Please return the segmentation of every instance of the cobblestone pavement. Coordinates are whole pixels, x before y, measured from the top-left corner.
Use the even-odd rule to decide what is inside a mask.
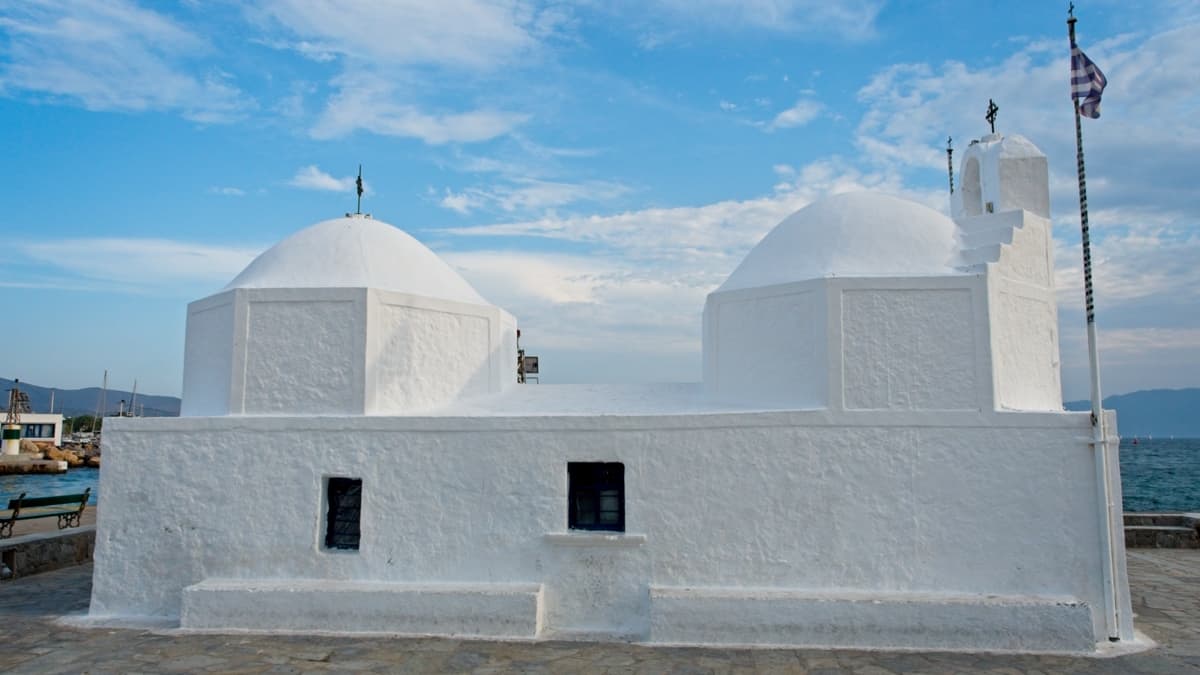
[[[0,583],[0,671],[18,673],[306,673],[313,672],[438,673],[446,672],[613,673],[783,673],[882,675],[897,673],[952,673],[975,672],[1014,675],[1042,673],[1200,673],[1200,550],[1136,550],[1129,552],[1129,568],[1138,628],[1161,644],[1156,650],[1112,658],[835,650],[719,649],[650,647],[627,644],[593,644],[562,642],[514,643],[441,639],[207,635],[131,630],[64,628],[53,620],[59,615],[86,611],[90,591],[91,564]]]

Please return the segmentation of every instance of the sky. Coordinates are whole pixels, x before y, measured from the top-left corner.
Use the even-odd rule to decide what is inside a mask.
[[[984,116],[990,98],[999,106],[997,132],[1026,135],[1049,156],[1065,397],[1087,398],[1087,366],[1065,1],[732,0],[550,1],[528,0],[171,2],[9,0],[0,7],[0,281],[7,327],[0,338],[0,375],[60,388],[98,386],[106,368],[111,386],[156,394],[180,394],[186,303],[218,291],[261,251],[300,228],[355,209],[353,179],[361,163],[367,187],[363,210],[412,234],[451,263],[488,299],[519,318],[527,351],[541,358],[542,383],[696,381],[700,379],[700,319],[703,302],[761,237],[788,214],[826,195],[868,189],[899,195],[948,212],[945,139],[961,148],[989,131]],[[1200,5],[1192,1],[1079,0],[1078,43],[1108,76],[1100,120],[1083,120],[1104,392],[1200,385],[1200,41]]]

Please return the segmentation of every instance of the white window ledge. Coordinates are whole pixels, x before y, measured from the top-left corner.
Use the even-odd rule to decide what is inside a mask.
[[[646,542],[646,534],[637,534],[614,532],[586,531],[569,531],[569,532],[544,533],[544,540],[552,544],[575,546],[633,547],[640,546]]]

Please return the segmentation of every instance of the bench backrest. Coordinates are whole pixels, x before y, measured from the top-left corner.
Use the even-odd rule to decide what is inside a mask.
[[[9,501],[8,509],[12,510],[30,508],[61,505],[68,504],[85,504],[90,494],[90,488],[87,488],[84,493],[46,497],[24,498],[24,494],[17,498]]]

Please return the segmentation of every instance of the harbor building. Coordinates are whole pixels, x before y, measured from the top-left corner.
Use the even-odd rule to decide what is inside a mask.
[[[1120,525],[1115,417],[1106,412],[1108,439],[1093,448],[1090,415],[1062,410],[1046,158],[1027,138],[990,134],[965,150],[951,217],[905,199],[873,193],[837,194],[803,208],[770,231],[704,304],[702,383],[625,386],[516,384],[516,318],[489,303],[434,253],[396,227],[356,214],[303,229],[264,253],[223,290],[188,307],[182,417],[107,420],[90,621],[179,625],[182,629],[402,634],[519,639],[633,640],[655,643],[1086,652],[1134,639]]]

